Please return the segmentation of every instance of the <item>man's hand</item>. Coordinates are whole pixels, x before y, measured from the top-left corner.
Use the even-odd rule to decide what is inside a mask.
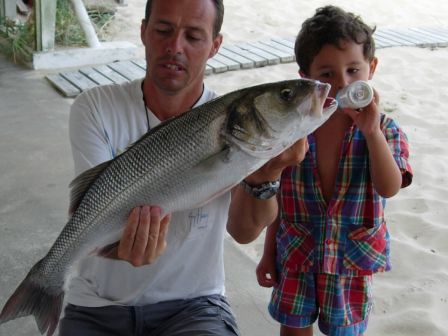
[[[121,238],[118,244],[114,244],[105,249],[108,251],[104,251],[99,254],[107,258],[123,260],[127,261],[136,267],[151,264],[163,253],[166,247],[166,236],[171,218],[170,214],[161,219],[161,209],[156,206],[143,206],[132,209]]]
[[[282,172],[286,167],[296,165],[303,161],[308,150],[309,146],[307,138],[302,138],[295,143],[279,155],[269,161],[263,166],[258,170],[249,176],[245,179],[248,183],[254,185],[268,181],[272,181],[280,178]]]

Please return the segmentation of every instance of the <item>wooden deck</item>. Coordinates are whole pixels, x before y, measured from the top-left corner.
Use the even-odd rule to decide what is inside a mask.
[[[294,37],[288,38],[278,38],[262,41],[241,43],[234,45],[222,45],[218,54],[207,62],[206,75],[273,65],[295,61],[294,50]],[[144,77],[146,64],[144,59],[134,59],[136,60],[114,62],[109,64],[89,67],[71,71],[66,71],[46,76],[55,88],[67,97],[75,97],[83,91],[96,86],[131,81]],[[440,47],[448,47],[448,27],[419,27],[411,28],[377,29],[374,36],[377,49],[399,46]]]

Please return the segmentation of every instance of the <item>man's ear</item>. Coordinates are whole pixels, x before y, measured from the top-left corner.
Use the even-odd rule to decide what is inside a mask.
[[[209,54],[209,58],[210,58],[214,57],[217,53],[222,43],[223,39],[223,38],[222,34],[218,34],[213,40],[213,44]]]
[[[374,57],[370,62],[369,67],[370,65],[369,76],[369,80],[371,80],[372,79],[375,72],[376,68],[378,64],[378,58]]]
[[[145,39],[144,37],[147,24],[146,20],[144,18],[141,23],[141,28],[140,37],[143,44],[144,46],[145,44]]]

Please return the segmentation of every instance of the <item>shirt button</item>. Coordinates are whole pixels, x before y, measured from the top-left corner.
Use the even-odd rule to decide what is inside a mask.
[[[328,239],[325,241],[326,245],[330,245],[333,244],[333,240],[329,239]]]

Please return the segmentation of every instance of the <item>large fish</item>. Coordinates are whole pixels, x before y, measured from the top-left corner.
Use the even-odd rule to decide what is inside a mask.
[[[57,327],[64,295],[64,284],[70,268],[75,261],[111,241],[111,233],[116,241],[132,207],[146,204],[159,205],[165,213],[198,207],[230,189],[255,170],[325,122],[336,109],[337,103],[326,96],[331,86],[315,81],[299,79],[254,86],[226,94],[165,122],[151,130],[119,156],[79,175],[72,183],[71,207],[72,215],[46,256],[35,264],[26,277],[6,303],[0,315],[0,324],[19,317],[33,315],[42,334],[52,335]]]

